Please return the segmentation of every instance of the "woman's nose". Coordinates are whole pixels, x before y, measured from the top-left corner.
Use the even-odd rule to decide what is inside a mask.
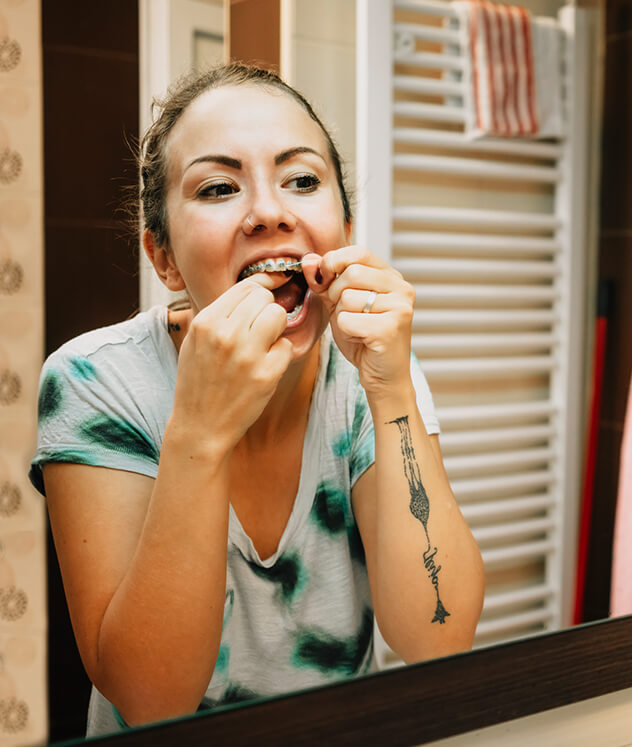
[[[282,195],[270,186],[260,186],[256,191],[248,213],[245,217],[242,226],[245,233],[249,234],[271,230],[292,231],[296,225],[296,218],[289,209]]]

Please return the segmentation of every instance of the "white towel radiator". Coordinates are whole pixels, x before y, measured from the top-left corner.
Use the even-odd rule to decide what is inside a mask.
[[[464,61],[459,31],[445,23],[452,15],[449,3],[434,0],[357,0],[357,160],[358,186],[357,239],[398,268],[417,289],[412,344],[432,388],[442,429],[441,442],[453,490],[481,548],[487,573],[487,592],[476,643],[480,645],[560,627],[570,622],[575,576],[576,533],[582,459],[586,257],[589,247],[587,153],[590,29],[581,10],[565,7],[558,16],[564,40],[562,65],[568,130],[566,138],[552,142],[493,139],[468,142],[463,135],[463,90],[459,75]],[[378,655],[387,666],[390,652],[378,645]]]

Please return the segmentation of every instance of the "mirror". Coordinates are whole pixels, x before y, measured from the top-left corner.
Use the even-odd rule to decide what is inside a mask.
[[[113,246],[113,238],[119,229],[110,222],[100,243],[93,244],[95,235],[87,230],[86,215],[91,221],[95,215],[90,216],[91,207],[84,195],[95,190],[85,172],[86,161],[70,164],[67,159],[72,158],[65,149],[60,155],[57,165],[57,174],[67,168],[82,176],[81,189],[75,189],[76,204],[77,210],[83,217],[73,225],[63,224],[59,211],[55,212],[63,196],[51,184],[47,189],[47,211],[51,210],[48,231],[55,233],[62,242],[72,234],[81,234],[84,245],[97,245],[106,263],[112,268]],[[66,321],[71,328],[75,325],[93,327],[103,323],[87,285],[85,289],[79,288],[76,279],[83,271],[86,275],[94,274],[96,265],[92,259],[87,259],[78,251],[73,251],[71,265],[74,271],[65,273],[66,279],[58,277],[55,281],[47,280],[47,291],[51,291],[52,306],[57,311],[55,323]],[[116,302],[125,306],[125,302],[120,299],[125,297],[124,288],[133,289],[138,282],[135,267],[135,259],[123,267],[116,259],[115,273],[103,276],[103,281],[107,286],[107,294],[112,302],[110,309],[112,316],[106,321],[115,321],[125,317],[134,309],[130,307],[115,308]],[[120,85],[123,91],[122,83],[135,77],[129,74],[129,68],[139,63],[132,53],[123,51],[120,47],[110,53],[107,75],[110,81],[109,85]],[[58,39],[56,43],[49,42],[48,49],[45,35],[44,60],[44,83],[46,86],[48,72],[53,64],[58,64],[59,57],[55,57],[64,43],[60,25],[58,24]],[[217,33],[213,31],[200,34],[195,38],[195,54],[215,54],[217,50]],[[65,106],[72,107],[71,98],[77,91],[69,91],[67,100],[58,97],[53,103],[45,104],[50,109],[45,109],[45,126],[53,120],[54,109],[63,110]],[[101,189],[101,193],[93,196],[96,203],[111,206],[116,203],[115,189],[109,184]],[[91,158],[107,160],[111,159],[121,163],[126,159],[122,149],[117,152],[116,145],[114,156],[109,148],[102,148],[98,154],[95,149]],[[114,139],[120,144],[122,140],[122,133],[109,123],[110,132],[99,132],[96,140],[106,143],[106,137],[115,134]],[[70,128],[61,139],[68,144],[79,137],[79,133]],[[50,22],[51,5],[45,2],[43,6],[44,20],[46,24]],[[119,27],[133,38],[134,26],[123,24]],[[80,90],[82,96],[88,95],[90,88],[89,81],[84,80],[85,87]],[[198,0],[190,0],[189,5],[197,10],[204,4]],[[60,18],[64,18],[64,11],[58,3],[55,12]],[[74,17],[75,10],[68,5],[66,18]],[[352,154],[355,145],[342,146],[348,154]],[[2,60],[8,59],[7,49],[2,47]],[[53,645],[59,650],[60,639],[56,638]],[[350,98],[346,97],[342,104],[348,107]],[[60,646],[71,645],[67,638]],[[48,259],[51,264],[55,255],[51,254]],[[81,121],[77,120],[76,127],[81,128]],[[113,70],[117,70],[119,78],[113,75]],[[129,165],[129,173],[133,173],[133,166]],[[613,361],[612,369],[617,369],[617,364]],[[51,610],[53,618],[59,613]],[[48,141],[49,135],[47,131],[45,145]],[[346,55],[350,54],[349,50],[343,50]],[[8,169],[7,162],[3,161],[4,166]],[[47,266],[47,272],[53,268]],[[75,299],[69,304],[68,299]],[[136,91],[136,102],[139,95]],[[50,339],[55,340],[52,333]],[[81,296],[86,291],[86,297]]]
[[[632,674],[629,640],[632,622],[629,616],[577,627],[511,643],[351,680],[332,686],[253,703],[245,707],[225,707],[215,714],[192,717],[153,728],[137,729],[126,738],[135,747],[152,747],[177,743],[200,744],[228,742],[247,745],[260,740],[276,744],[317,743],[338,744],[439,744],[452,747],[503,747],[508,743],[519,745],[567,743],[588,747],[596,743],[619,744],[629,735],[629,699]]]

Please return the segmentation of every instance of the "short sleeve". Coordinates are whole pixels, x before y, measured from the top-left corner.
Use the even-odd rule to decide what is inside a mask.
[[[418,360],[413,352],[411,355],[411,374],[413,385],[416,391],[417,403],[418,408],[423,420],[426,430],[429,435],[440,434],[440,424],[435,412],[434,404],[431,392]]]
[[[41,468],[48,463],[69,463],[99,466],[136,472],[154,477],[157,473],[160,446],[150,435],[138,395],[140,374],[133,365],[125,369],[115,355],[111,358],[105,353],[86,355],[68,348],[62,348],[46,360],[40,377],[38,403],[38,444],[28,477],[38,491],[45,495]]]
[[[357,480],[375,461],[375,438],[372,418],[364,390],[359,384],[355,396],[352,430],[352,443],[350,457],[351,487]],[[428,434],[432,435],[440,432],[439,422],[436,416],[432,396],[427,382],[416,357],[412,353],[411,358],[411,376],[416,395],[417,405]]]

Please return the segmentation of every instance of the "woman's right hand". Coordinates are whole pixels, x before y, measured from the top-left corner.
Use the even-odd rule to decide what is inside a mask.
[[[170,425],[184,428],[188,438],[193,438],[204,448],[210,446],[221,452],[229,452],[261,414],[273,395],[291,360],[292,348],[291,342],[282,336],[287,324],[287,315],[283,308],[275,303],[271,290],[275,285],[274,276],[258,274],[235,284],[193,318],[180,349],[174,403]]]

